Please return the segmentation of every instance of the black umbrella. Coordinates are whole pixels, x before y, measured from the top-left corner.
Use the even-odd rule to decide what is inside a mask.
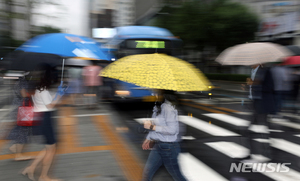
[[[289,45],[284,47],[286,47],[286,48],[290,50],[293,54],[295,56],[300,56],[300,47],[295,45]]]
[[[63,60],[60,56],[52,54],[39,53],[27,52],[19,51],[15,51],[5,56],[7,57],[4,57],[3,61],[7,62],[6,70],[11,70],[30,71],[31,71],[35,69],[39,64],[47,64],[51,66],[51,67],[55,67],[62,64]]]

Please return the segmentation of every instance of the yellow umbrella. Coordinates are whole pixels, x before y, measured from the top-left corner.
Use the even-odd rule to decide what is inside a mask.
[[[161,89],[179,91],[205,91],[211,89],[211,84],[203,74],[195,67],[191,64],[183,60],[170,56],[163,54],[156,54],[141,54],[124,57],[109,65],[103,70],[101,76],[116,79],[130,83],[136,84],[136,85],[153,89]]]

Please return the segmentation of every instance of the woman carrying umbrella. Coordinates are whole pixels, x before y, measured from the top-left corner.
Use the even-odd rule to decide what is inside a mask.
[[[141,54],[128,56],[120,59],[109,65],[103,70],[101,76],[116,79],[151,89],[168,90],[173,90],[178,92],[195,91],[206,91],[211,89],[211,84],[199,69],[185,61],[180,59],[163,54]],[[180,152],[179,139],[180,130],[179,128],[177,99],[173,91],[164,91],[165,102],[160,106],[155,106],[153,112],[153,118],[155,118],[153,124],[149,121],[144,122],[144,128],[149,129],[150,131],[142,146],[144,150],[150,149],[151,140],[156,143],[148,158],[143,175],[143,180],[151,180],[158,168],[162,165],[166,167],[168,171],[176,181],[186,181],[179,168],[178,161],[178,156]]]
[[[151,142],[155,142],[154,149],[152,149],[148,158],[143,174],[143,181],[151,181],[155,173],[161,165],[164,165],[175,181],[186,181],[179,168],[178,160],[178,156],[180,152],[180,146],[178,142],[180,140],[179,135],[179,129],[178,112],[176,106],[178,102],[174,92],[170,91],[164,91],[163,95],[166,101],[160,106],[155,106],[153,112],[152,118],[155,118],[153,124],[149,121],[144,122],[144,128],[150,130],[148,135],[142,146],[143,150],[148,150],[151,146]]]
[[[60,98],[64,93],[60,88],[58,92],[58,96],[53,99],[49,91],[52,82],[51,79],[51,68],[48,64],[44,64],[39,66],[36,73],[37,75],[33,80],[37,82],[33,84],[35,89],[32,99],[34,103],[34,112],[38,114],[43,114],[40,127],[40,131],[45,141],[45,149],[41,151],[35,159],[30,166],[26,167],[22,173],[23,175],[27,175],[30,180],[34,180],[34,172],[38,164],[42,161],[42,171],[40,176],[39,181],[58,181],[58,179],[49,179],[48,172],[50,168],[55,154],[56,148],[56,140],[54,120],[53,120],[52,116],[56,106]]]

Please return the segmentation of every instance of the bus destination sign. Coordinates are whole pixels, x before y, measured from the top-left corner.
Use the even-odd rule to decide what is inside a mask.
[[[136,48],[165,48],[165,42],[163,41],[148,41],[142,40],[138,40],[134,42],[138,43],[136,44]]]

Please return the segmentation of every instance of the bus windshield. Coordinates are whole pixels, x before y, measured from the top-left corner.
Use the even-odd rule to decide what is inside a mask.
[[[174,56],[180,55],[182,46],[182,41],[167,30],[162,28],[147,26],[126,26],[117,28],[117,32],[113,39],[107,43],[107,47],[114,47],[114,54],[117,59],[121,58],[125,56],[137,54],[163,53]]]

